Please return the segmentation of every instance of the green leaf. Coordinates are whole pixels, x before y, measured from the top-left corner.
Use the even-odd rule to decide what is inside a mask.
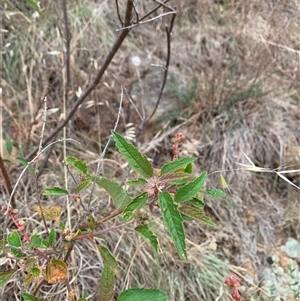
[[[185,239],[185,235],[182,223],[184,222],[177,208],[177,205],[175,205],[171,196],[168,192],[159,192],[159,204],[165,222],[175,244],[176,249],[181,259],[186,259],[187,256],[186,251]]]
[[[63,221],[59,221],[59,229],[63,231],[64,229],[65,231],[65,223]]]
[[[104,264],[104,265],[101,278],[100,281],[100,293],[101,301],[111,301],[113,297],[114,293],[114,274],[111,268],[106,264]]]
[[[89,291],[85,288],[83,292],[83,298],[88,298],[89,294],[90,295]],[[78,301],[79,301],[79,300],[78,299]]]
[[[22,257],[26,255],[25,254],[16,248],[20,248],[21,246],[21,239],[19,233],[17,231],[13,231],[15,232],[9,233],[7,239],[8,243],[11,247],[10,250],[14,255],[18,257]]]
[[[140,153],[138,149],[129,142],[126,141],[121,135],[114,131],[112,131],[112,135],[115,141],[117,147],[119,151],[123,156],[124,158],[132,168],[134,170],[146,178],[154,176],[153,175],[153,169],[146,156],[144,156]]]
[[[160,176],[159,177],[157,182],[162,184],[169,183],[175,185],[178,183],[185,183],[190,176],[190,174],[183,172],[174,172],[172,173],[167,173]]]
[[[33,6],[35,9],[39,11],[40,9],[40,7],[39,2],[38,2],[34,0],[26,0],[29,4]]]
[[[11,270],[4,271],[0,273],[0,288],[1,288],[10,280],[13,275],[17,270],[18,269],[9,269]]]
[[[16,158],[19,163],[25,167],[29,166],[28,167],[28,170],[31,172],[35,172],[35,169],[31,166],[29,165],[27,160],[26,159],[21,157],[18,157]]]
[[[116,259],[112,256],[108,249],[102,246],[98,245],[98,249],[100,253],[104,263],[105,264],[109,266],[117,277],[119,277],[119,272]]]
[[[49,231],[48,243],[49,241],[49,246],[53,246],[55,244],[56,238],[56,232],[54,228],[51,228],[50,233]]]
[[[141,234],[149,246],[154,248],[155,252],[158,253],[158,241],[156,235],[154,235],[152,231],[149,229],[148,225],[140,225],[135,228],[135,229],[137,232]]]
[[[143,288],[141,289],[129,289],[125,291],[122,292],[117,299],[117,301],[166,301],[167,299],[167,295],[163,292],[159,290],[155,289],[149,289]]]
[[[62,196],[69,195],[69,192],[66,190],[59,187],[55,187],[51,188],[46,188],[43,193],[43,195],[52,196]]]
[[[162,166],[160,173],[162,175],[166,173],[171,173],[178,170],[182,168],[186,168],[188,164],[195,162],[198,159],[195,157],[189,157],[185,158],[179,158]]]
[[[90,230],[94,231],[96,227],[96,222],[93,216],[91,215],[89,215],[87,219],[88,226]]]
[[[73,167],[79,171],[80,172],[86,175],[87,173],[87,167],[86,163],[85,163],[77,158],[70,156],[68,156],[65,161],[66,161],[66,163],[73,165]]]
[[[25,265],[26,269],[27,269],[37,266],[38,261],[37,258],[30,257],[26,259]]]
[[[193,170],[193,166],[192,163],[190,163],[185,167],[184,172],[191,174]]]
[[[42,300],[36,297],[35,296],[24,292],[25,293],[21,293],[22,298],[23,296],[24,301],[42,301]]]
[[[95,179],[96,184],[100,185],[102,187],[109,193],[116,203],[117,207],[119,208],[123,208],[127,206],[132,200],[128,195],[126,191],[117,183],[111,180],[107,179],[103,177],[99,177]]]
[[[13,232],[9,234],[8,235],[7,240],[9,245],[12,246],[17,247],[21,247],[22,243],[21,244],[21,239],[19,233],[16,231]]]
[[[196,207],[188,205],[183,205],[179,207],[179,211],[188,216],[192,217],[192,218],[201,222],[203,222],[211,226],[216,227],[216,224],[209,218],[205,216],[203,210],[200,209]]]
[[[30,242],[27,246],[27,247],[34,248],[40,248],[42,245],[42,239],[40,235],[39,234],[35,234],[33,235],[32,236]]]
[[[205,205],[203,201],[204,200],[199,199],[194,197],[195,198],[189,199],[191,200],[187,201],[198,208],[203,210]]]
[[[31,273],[34,278],[36,278],[42,275],[40,274],[42,273],[39,267],[32,267],[31,269]]]
[[[88,300],[84,298],[80,298],[76,301],[88,301]]]
[[[11,155],[12,151],[12,140],[8,138],[8,140],[7,138],[5,142],[6,144],[6,149],[8,154]]]
[[[83,181],[78,184],[75,188],[75,192],[76,194],[78,193],[87,187],[88,187],[91,182],[91,179],[89,179],[84,181]]]
[[[174,200],[177,202],[181,202],[186,201],[190,199],[196,195],[200,190],[203,186],[207,177],[207,172],[203,172],[202,174],[193,181],[179,188],[176,194],[175,195]]]
[[[17,161],[23,165],[25,168],[28,164],[28,162],[25,158],[19,157],[17,157]]]
[[[144,179],[140,178],[137,180],[128,181],[125,183],[129,186],[140,186],[145,184],[148,182]]]
[[[127,222],[133,218],[136,212],[140,210],[146,203],[148,199],[148,195],[146,191],[145,193],[142,194],[133,199],[131,203],[129,204],[128,205],[123,212],[123,218],[124,222]]]
[[[226,193],[225,193],[220,189],[208,189],[204,191],[204,193],[213,198],[215,198],[226,197]]]

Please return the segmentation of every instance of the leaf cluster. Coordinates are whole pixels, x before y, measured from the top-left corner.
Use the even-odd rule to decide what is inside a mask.
[[[202,172],[199,176],[193,176],[193,165],[197,157],[178,158],[164,165],[159,169],[155,169],[150,163],[146,156],[142,155],[138,149],[119,134],[113,130],[112,136],[119,151],[128,164],[137,175],[138,179],[128,181],[124,187],[115,181],[101,176],[95,176],[88,173],[87,164],[76,157],[67,157],[65,163],[71,166],[79,173],[81,180],[74,188],[73,195],[68,190],[58,187],[49,187],[44,190],[44,196],[74,196],[80,200],[80,193],[92,185],[97,185],[103,188],[115,202],[117,210],[104,219],[96,220],[92,214],[87,215],[86,223],[80,223],[75,230],[66,229],[65,225],[60,219],[62,210],[61,206],[43,207],[36,204],[33,209],[44,221],[59,220],[58,228],[47,230],[47,238],[34,232],[30,237],[27,242],[23,243],[19,231],[12,231],[7,238],[8,249],[16,258],[25,258],[25,268],[27,275],[25,281],[25,287],[29,286],[35,279],[40,278],[50,284],[62,283],[68,281],[68,267],[67,262],[68,256],[62,256],[66,247],[69,252],[78,241],[84,239],[89,239],[96,243],[94,237],[102,233],[98,226],[118,215],[122,216],[123,225],[134,224],[134,229],[157,254],[160,252],[159,243],[159,238],[151,227],[150,218],[158,218],[152,214],[154,206],[158,211],[173,241],[180,259],[187,259],[187,254],[185,238],[184,221],[195,220],[212,226],[216,226],[214,222],[204,214],[204,196],[215,198],[224,197],[225,193],[219,189],[206,189],[207,171]],[[103,265],[99,288],[101,300],[108,301],[114,297],[114,285],[115,277],[120,277],[117,261],[107,248],[102,245],[96,245],[101,256]],[[158,301],[167,299],[167,295],[157,289],[129,289],[119,294],[118,301],[135,300],[151,300]],[[5,285],[18,270],[13,269],[0,274],[0,286]],[[24,292],[22,296],[24,300],[36,301],[40,300],[34,295]],[[128,191],[133,187],[140,192],[134,197]],[[39,266],[38,258],[43,257],[47,263],[43,266]],[[63,234],[63,245],[57,240],[59,231]],[[110,231],[116,229],[112,227]]]

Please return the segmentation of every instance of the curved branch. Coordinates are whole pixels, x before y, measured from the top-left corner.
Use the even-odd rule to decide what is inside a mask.
[[[140,129],[141,130],[144,125],[153,117],[160,103],[163,91],[166,83],[168,72],[170,62],[171,50],[171,37],[174,20],[176,16],[176,14],[173,14],[170,24],[170,28],[169,29],[166,25],[167,43],[167,57],[166,64],[164,70],[164,74],[162,86],[160,90],[159,95],[154,108],[152,112],[148,118],[141,124]]]

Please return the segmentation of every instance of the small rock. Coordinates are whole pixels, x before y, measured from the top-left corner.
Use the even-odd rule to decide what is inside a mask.
[[[296,239],[292,238],[288,238],[288,239],[285,245],[283,246],[281,246],[281,250],[287,254],[290,258],[296,258],[294,259],[300,258],[300,244]]]

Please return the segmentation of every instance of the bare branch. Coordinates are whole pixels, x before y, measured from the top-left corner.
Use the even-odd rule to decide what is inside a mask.
[[[133,7],[136,17],[136,23],[139,23],[139,15],[133,2]]]
[[[164,2],[157,0],[152,0],[157,3],[161,6],[162,6],[168,10],[171,11],[175,10],[171,7],[172,6],[166,5],[166,2]]]
[[[177,11],[173,10],[174,11],[164,13],[152,18],[145,21],[140,21],[139,23],[135,23],[131,25],[123,27],[119,29],[116,29],[117,32],[131,29],[135,27],[139,26],[143,24],[149,23],[155,20],[163,17],[169,15],[176,15],[177,13]]]
[[[0,169],[2,170],[3,178],[4,178],[6,187],[8,192],[11,197],[11,206],[14,208],[16,208],[16,204],[14,196],[12,192],[12,187],[11,183],[10,178],[6,169],[2,156],[0,154]]]
[[[65,101],[67,102],[68,97],[68,93],[70,84],[70,48],[71,34],[69,28],[68,21],[68,17],[66,0],[63,0],[62,4],[63,8],[64,25],[65,33],[65,38],[66,54],[65,58],[66,68],[66,73],[65,92]]]
[[[152,10],[146,14],[142,17],[141,16],[140,21],[141,21],[145,19],[161,7],[163,5],[159,5],[157,6]],[[164,4],[170,1],[168,0],[167,0],[163,2]]]
[[[115,0],[116,5],[117,13],[118,18],[123,28],[124,24],[122,20],[120,15],[119,8],[118,0]]]
[[[154,115],[159,105],[162,95],[166,82],[167,78],[170,61],[171,51],[171,32],[174,22],[174,20],[176,16],[174,13],[170,23],[170,30],[166,25],[167,43],[167,57],[166,64],[164,70],[164,74],[162,86],[160,90],[160,92],[154,108],[152,112],[148,118],[143,122],[142,123],[139,129],[139,133],[141,131],[145,123],[147,123]]]

